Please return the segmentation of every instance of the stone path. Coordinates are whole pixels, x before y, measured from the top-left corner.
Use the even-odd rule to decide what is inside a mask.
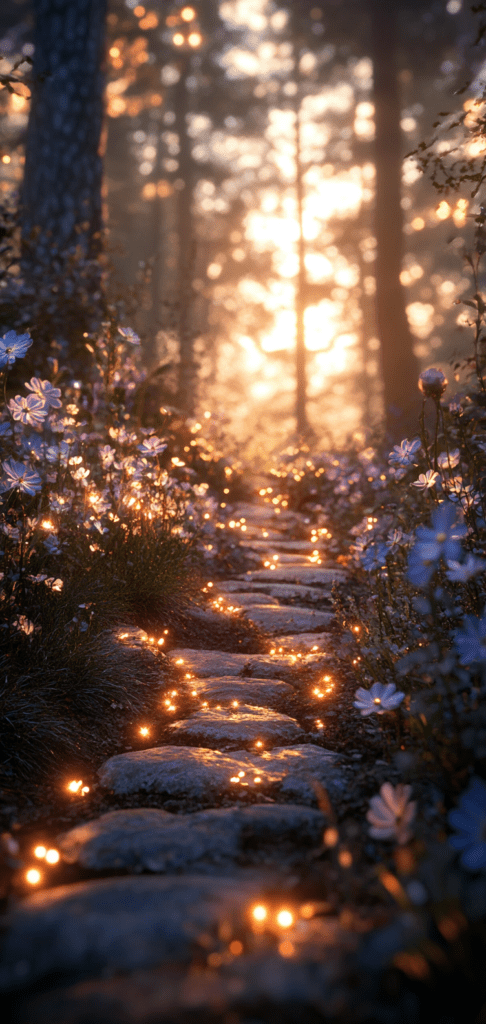
[[[327,1019],[338,1003],[348,957],[357,945],[356,935],[343,929],[336,917],[319,915],[318,905],[295,906],[290,892],[313,852],[321,849],[326,818],[316,807],[316,787],[323,787],[334,802],[346,791],[350,768],[317,742],[318,732],[309,733],[299,718],[299,701],[307,669],[325,666],[329,654],[330,594],[333,579],[345,577],[343,570],[320,561],[314,546],[301,539],[307,525],[296,514],[276,514],[271,507],[243,504],[234,510],[234,518],[246,517],[245,544],[264,565],[214,587],[215,601],[241,608],[241,614],[275,638],[271,654],[251,655],[187,649],[172,650],[170,657],[199,704],[188,717],[170,724],[171,743],[110,757],[99,769],[100,786],[116,795],[138,794],[138,807],[112,811],[69,830],[57,841],[63,859],[83,870],[107,875],[36,893],[11,913],[0,972],[0,989],[6,998],[14,991],[18,1024],[182,1024],[198,1013],[205,1020],[233,1024],[285,1019],[289,1001]],[[156,794],[196,807],[187,813],[174,813],[144,804]],[[266,1017],[240,1009],[259,1005],[276,1008],[276,1016]],[[252,949],[244,949],[244,929],[255,937]]]

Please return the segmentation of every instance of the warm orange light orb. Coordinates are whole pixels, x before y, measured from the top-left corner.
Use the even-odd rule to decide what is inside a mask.
[[[45,846],[39,845],[34,850],[34,856],[38,858],[38,859],[42,859],[45,858],[47,851]]]
[[[89,791],[89,787],[84,785],[83,784],[82,780],[72,780],[67,786],[68,791],[75,794],[86,795]]]
[[[255,920],[259,922],[263,922],[267,918],[268,914],[267,908],[263,905],[256,905],[252,910],[252,915]]]
[[[287,928],[291,927],[294,921],[294,917],[292,913],[288,910],[282,909],[277,915],[276,919],[278,924],[281,928]]]
[[[45,859],[47,863],[53,865],[58,863],[60,859],[60,852],[56,849],[52,848],[47,850],[45,855]]]
[[[139,730],[140,735],[145,737],[149,735],[149,728],[147,727],[141,727]]]
[[[194,48],[200,46],[202,42],[202,37],[200,33],[196,32],[191,32],[188,38],[189,45]]]
[[[339,839],[339,834],[338,830],[334,827],[330,827],[325,830],[323,838],[325,845],[330,847],[334,847],[337,843]]]
[[[186,22],[189,22],[195,19],[196,15],[196,11],[192,7],[188,6],[183,8],[180,13],[181,19]]]
[[[179,32],[174,34],[173,38],[173,42],[175,46],[182,46],[184,43],[184,36],[180,33]]]
[[[436,210],[436,215],[438,219],[443,220],[447,219],[450,215],[452,211],[450,206],[447,201],[443,200],[439,204]]]
[[[28,883],[32,885],[36,885],[40,883],[42,877],[41,872],[34,868],[33,868],[27,871],[25,877]]]
[[[338,855],[338,861],[341,867],[346,868],[350,868],[353,862],[353,858],[351,852],[347,850],[341,850]]]

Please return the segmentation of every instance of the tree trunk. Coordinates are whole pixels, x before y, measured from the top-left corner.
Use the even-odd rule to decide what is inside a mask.
[[[62,266],[68,252],[79,246],[86,258],[96,257],[100,250],[102,160],[99,152],[103,110],[103,62],[105,41],[104,30],[107,0],[33,0],[36,20],[32,104],[27,134],[24,180],[21,193],[23,260],[26,273]]]
[[[299,228],[298,249],[298,269],[295,299],[296,325],[296,426],[299,437],[305,438],[309,431],[309,425],[307,417],[307,365],[305,341],[305,326],[304,322],[306,298],[305,244],[303,230],[303,202],[304,198],[303,177],[301,159],[300,114],[299,107],[296,103],[295,118],[295,146],[297,215]]]
[[[177,197],[178,269],[178,292],[179,314],[178,320],[179,338],[179,373],[177,402],[182,411],[190,416],[194,411],[196,402],[196,369],[194,355],[193,290],[193,280],[196,252],[196,243],[192,211],[194,170],[190,138],[188,134],[188,119],[189,107],[187,85],[187,77],[190,72],[190,58],[183,61],[179,80],[175,87],[175,95],[174,108],[176,116],[175,126],[179,140],[179,182],[180,186]]]
[[[417,383],[419,368],[413,349],[413,340],[406,315],[404,293],[399,277],[402,268],[403,240],[402,232],[403,218],[401,203],[402,143],[400,124],[401,114],[396,62],[396,29],[393,3],[371,0],[370,4],[372,36],[373,88],[376,133],[375,144],[376,184],[375,215],[375,232],[377,243],[376,278],[376,306],[381,352],[386,427],[390,437],[400,440],[408,430],[417,429],[418,392]]]
[[[296,331],[295,368],[296,374],[296,390],[295,403],[296,426],[298,437],[303,440],[308,439],[312,433],[307,416],[307,355],[305,343],[305,325],[304,320],[307,301],[307,278],[305,264],[305,243],[303,227],[304,186],[301,153],[301,99],[299,62],[301,53],[296,47],[294,61],[294,80],[297,87],[294,106],[295,120],[295,187],[297,206],[297,217],[299,233],[297,253],[298,257],[298,266],[295,296]]]

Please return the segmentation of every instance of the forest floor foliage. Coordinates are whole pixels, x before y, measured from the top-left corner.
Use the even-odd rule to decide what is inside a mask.
[[[477,286],[479,259],[470,257],[477,290],[471,299],[473,351],[460,368],[464,383],[453,399],[443,399],[448,382],[441,370],[432,367],[419,375],[423,406],[416,433],[392,447],[379,439],[332,453],[291,446],[269,470],[257,498],[283,512],[304,514],[310,537],[333,565],[345,567],[350,577],[333,590],[332,663],[337,685],[327,702],[325,747],[360,762],[359,776],[336,808],[318,786],[315,801],[328,818],[329,841],[296,885],[301,898],[319,898],[356,925],[368,912],[374,928],[407,914],[415,920],[417,936],[394,954],[393,969],[427,1003],[442,986],[452,1000],[451,984],[470,987],[477,1015],[486,1002],[483,965],[486,948],[486,393],[483,328],[484,308]],[[210,597],[213,582],[254,567],[237,538],[244,536],[244,521],[229,518],[238,501],[252,499],[252,470],[228,454],[209,413],[204,424],[162,409],[158,424],[142,425],[136,394],[143,377],[136,334],[112,317],[86,344],[93,361],[87,379],[75,379],[55,360],[51,381],[34,375],[10,398],[8,373],[25,358],[33,342],[29,332],[8,331],[0,341],[5,403],[0,422],[2,461],[0,649],[1,774],[6,800],[3,810],[3,858],[9,880],[3,894],[17,893],[18,833],[27,845],[35,831],[54,831],[85,816],[136,805],[130,797],[115,801],[96,789],[95,769],[113,753],[137,748],[136,727],[149,719],[155,743],[168,742],[167,714],[160,710],[160,683],[176,694],[182,716],[192,708],[188,685],[166,657],[172,648],[185,647],[251,654],[269,653],[272,640],[243,616],[221,612]],[[315,719],[315,701],[301,699],[298,713],[304,726]],[[78,790],[65,792],[67,769],[87,792],[81,809]],[[56,883],[79,878],[79,869],[63,866]],[[290,697],[280,708],[290,716],[296,711]]]

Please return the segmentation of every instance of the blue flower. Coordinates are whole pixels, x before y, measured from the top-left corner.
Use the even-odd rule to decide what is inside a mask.
[[[478,558],[470,552],[462,564],[454,560],[448,560],[448,570],[445,575],[453,582],[467,582],[476,575],[483,573],[486,569],[486,560],[482,558]]]
[[[453,505],[448,502],[441,502],[434,510],[432,514],[432,527],[421,526],[416,530],[416,542],[409,555],[408,568],[408,579],[417,586],[426,586],[434,572],[441,557],[449,561],[459,561],[461,550],[460,540],[467,532],[467,528],[462,520],[462,513]]]
[[[486,610],[480,618],[470,615],[465,615],[462,624],[462,629],[454,631],[454,644],[460,655],[459,660],[461,665],[469,665],[475,662],[486,662]]]
[[[435,560],[425,559],[421,550],[415,546],[410,552],[408,562],[407,576],[410,582],[416,586],[425,588],[428,584],[436,569],[436,564]]]
[[[421,447],[421,443],[420,439],[415,439],[411,441],[403,439],[400,445],[395,445],[392,452],[390,452],[388,460],[391,465],[406,466],[413,464],[415,461],[416,454]]]
[[[386,557],[388,552],[384,544],[369,544],[361,557],[361,564],[367,572],[373,572],[374,569],[380,569],[386,565]]]
[[[360,686],[355,692],[355,697],[354,706],[360,711],[362,716],[367,716],[373,713],[382,714],[386,711],[395,710],[405,697],[405,693],[401,691],[397,691],[394,683],[384,684],[375,681],[369,691]]]
[[[450,812],[448,816],[449,825],[458,830],[458,834],[450,837],[449,842],[456,849],[463,851],[460,860],[462,866],[470,870],[475,871],[486,868],[486,785],[482,779],[474,777],[469,787],[462,795],[459,802],[459,808]]]
[[[65,466],[68,464],[68,460],[71,454],[71,446],[66,442],[62,441],[56,444],[47,447],[46,452],[47,461],[50,463],[60,462],[61,465]]]
[[[26,425],[37,426],[42,425],[48,414],[48,406],[45,405],[44,401],[32,394],[25,397],[18,395],[9,401],[8,406],[12,415],[14,420],[19,421]]]
[[[427,547],[427,557],[437,560],[441,555],[446,559],[456,560],[461,552],[460,538],[466,535],[467,529],[458,511],[447,502],[441,502],[432,513],[432,528],[423,526],[419,527],[416,533],[417,542],[423,548]]]
[[[25,386],[32,392],[45,404],[47,408],[61,408],[62,404],[60,400],[61,396],[61,390],[51,385],[49,381],[41,379],[33,376],[30,381]]]
[[[37,472],[24,464],[11,458],[2,463],[3,469],[7,478],[6,482],[3,486],[4,491],[16,488],[25,493],[33,495],[41,491],[42,483],[41,479]]]
[[[36,434],[30,434],[29,436],[22,439],[23,451],[40,459],[44,456],[46,449],[46,443],[40,435]]]
[[[0,340],[0,368],[12,365],[17,358],[24,356],[27,350],[32,344],[32,339],[28,333],[20,335],[13,331],[8,331]]]

